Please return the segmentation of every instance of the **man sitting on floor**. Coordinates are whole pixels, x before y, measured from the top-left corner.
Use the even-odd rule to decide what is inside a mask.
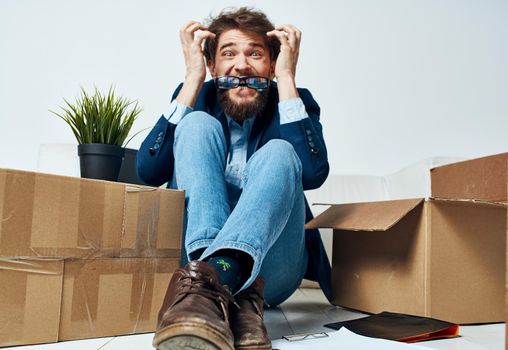
[[[222,11],[208,26],[191,20],[180,31],[186,67],[185,81],[176,89],[168,113],[163,115],[141,146],[137,162],[139,176],[147,183],[157,186],[169,181],[170,187],[186,190],[186,221],[183,264],[172,276],[161,311],[153,345],[159,349],[272,349],[263,321],[263,305],[276,306],[289,297],[298,287],[304,277],[318,280],[327,297],[330,291],[330,267],[317,230],[304,231],[304,223],[312,217],[302,191],[319,187],[326,179],[329,169],[319,116],[321,110],[308,90],[296,88],[295,79],[301,34],[297,28],[290,24],[274,27],[263,12],[248,8]],[[204,83],[207,67],[213,79]]]

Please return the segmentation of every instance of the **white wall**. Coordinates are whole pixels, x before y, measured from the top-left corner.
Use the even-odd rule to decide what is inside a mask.
[[[472,157],[508,151],[508,1],[497,0],[352,0],[348,1],[298,0],[242,2],[238,1],[217,1],[117,0],[0,0],[0,167],[36,170],[39,144],[56,142],[75,142],[69,128],[47,110],[62,106],[63,98],[74,99],[81,87],[106,89],[113,83],[119,93],[139,101],[145,110],[133,128],[139,130],[153,124],[168,106],[171,92],[184,76],[184,68],[177,30],[189,19],[201,19],[225,6],[242,4],[260,7],[276,24],[291,22],[302,30],[303,35],[297,79],[298,85],[308,87],[320,104],[332,171],[338,173],[386,174],[424,158],[438,155]],[[138,136],[129,146],[137,147],[143,138]]]

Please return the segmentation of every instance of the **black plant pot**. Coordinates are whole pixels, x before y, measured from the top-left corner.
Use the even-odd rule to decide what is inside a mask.
[[[112,181],[117,181],[123,158],[125,153],[125,149],[119,146],[106,144],[93,143],[89,144],[82,144],[78,145],[78,154],[80,158],[80,163],[81,177],[84,178],[98,179]]]
[[[125,153],[124,157],[118,178],[117,182],[121,182],[133,184],[146,185],[139,177],[137,173],[136,166],[136,160],[138,151],[135,149],[125,148]]]

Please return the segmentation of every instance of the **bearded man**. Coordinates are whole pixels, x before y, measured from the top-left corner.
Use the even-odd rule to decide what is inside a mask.
[[[194,21],[189,22],[179,31],[186,67],[185,81],[176,89],[168,112],[161,117],[140,148],[137,163],[139,176],[147,183],[157,186],[169,181],[169,187],[186,190],[185,234],[182,267],[175,272],[171,280],[160,312],[153,344],[158,349],[272,349],[263,320],[263,307],[279,305],[294,292],[304,277],[319,281],[326,296],[330,296],[330,266],[317,230],[304,230],[304,224],[312,217],[302,191],[320,187],[330,171],[319,118],[320,109],[308,90],[296,88],[295,79],[301,36],[300,30],[290,24],[274,27],[263,12],[249,8],[224,10],[207,25]],[[207,67],[213,79],[205,82]]]

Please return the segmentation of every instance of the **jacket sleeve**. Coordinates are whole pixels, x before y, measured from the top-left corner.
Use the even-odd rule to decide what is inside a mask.
[[[302,174],[303,190],[310,190],[320,187],[327,178],[329,171],[329,165],[327,156],[327,152],[322,132],[322,127],[319,120],[320,116],[320,110],[319,106],[307,89],[298,89],[301,98],[304,104],[309,117],[302,120],[281,125],[280,128],[280,137],[292,144],[302,163]]]
[[[136,165],[138,176],[146,183],[153,186],[159,186],[171,180],[173,174],[174,162],[173,147],[176,125],[169,122],[163,114],[142,143],[137,155]],[[180,84],[172,95],[172,101],[176,98],[183,84]]]

